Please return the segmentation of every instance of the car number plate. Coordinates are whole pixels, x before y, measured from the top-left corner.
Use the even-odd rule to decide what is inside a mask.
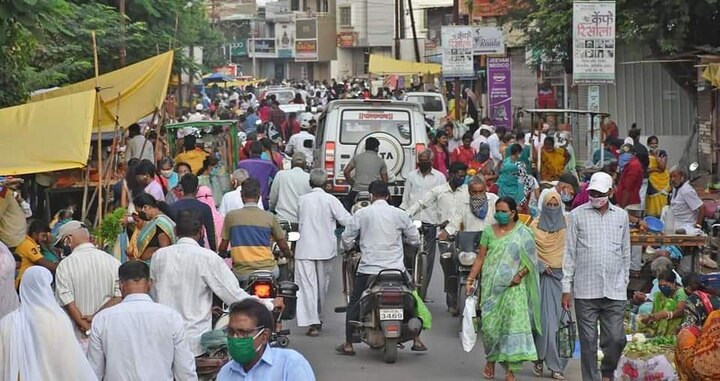
[[[404,313],[402,308],[397,308],[399,309],[380,309],[379,312],[380,320],[403,320],[404,318]]]

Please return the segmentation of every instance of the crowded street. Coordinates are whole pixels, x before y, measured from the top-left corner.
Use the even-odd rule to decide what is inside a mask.
[[[0,4],[0,214],[0,381],[352,381],[423,380],[720,381],[720,118],[720,1],[517,0],[10,0]]]

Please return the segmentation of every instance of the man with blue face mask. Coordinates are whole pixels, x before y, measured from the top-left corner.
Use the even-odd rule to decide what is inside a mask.
[[[577,179],[571,172],[566,172],[561,175],[557,181],[551,182],[554,186],[551,188],[543,189],[540,194],[538,200],[544,200],[544,197],[549,193],[553,191],[557,192],[560,195],[562,203],[569,206],[572,202],[576,194],[579,193],[580,187]],[[537,204],[539,212],[543,211],[541,202]]]
[[[233,304],[230,308],[230,317],[227,329],[227,345],[229,354],[232,360],[222,367],[216,378],[217,381],[263,380],[284,381],[296,380],[315,381],[315,375],[308,361],[296,350],[281,348],[274,348],[269,345],[269,339],[275,323],[271,313],[264,305],[250,298]]]

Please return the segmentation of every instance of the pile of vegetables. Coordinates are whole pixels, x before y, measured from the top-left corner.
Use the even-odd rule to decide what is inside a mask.
[[[625,347],[624,354],[630,358],[646,358],[655,356],[655,355],[672,353],[674,350],[676,340],[674,336],[661,336],[648,339],[645,335],[641,333],[632,335],[632,341]]]
[[[99,226],[94,232],[95,241],[102,247],[114,245],[118,235],[122,232],[123,227],[121,221],[127,215],[127,209],[123,208],[118,208],[106,216],[101,222]]]

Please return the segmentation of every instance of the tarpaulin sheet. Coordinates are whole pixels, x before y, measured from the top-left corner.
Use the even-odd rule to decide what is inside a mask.
[[[707,80],[716,88],[720,88],[720,64],[716,63],[710,63],[706,68],[703,73],[703,78]]]
[[[8,108],[0,109],[0,135],[5,136],[0,141],[0,175],[17,175],[84,167],[88,159],[90,147],[91,134],[96,107],[96,91],[91,90]]]
[[[420,63],[409,61],[396,60],[391,58],[379,55],[371,54],[369,64],[369,72],[373,74],[397,74],[401,75],[406,74],[423,74],[427,73],[438,74],[442,72],[442,65],[424,63]]]
[[[124,128],[150,114],[162,106],[166,94],[173,61],[173,50],[154,57],[99,76],[99,81],[101,104],[100,111],[101,115],[100,124],[104,132],[114,132],[115,116],[119,115],[119,125]],[[87,80],[44,93],[36,95],[31,98],[32,102],[44,100],[66,95],[95,89],[96,85],[95,77]]]

